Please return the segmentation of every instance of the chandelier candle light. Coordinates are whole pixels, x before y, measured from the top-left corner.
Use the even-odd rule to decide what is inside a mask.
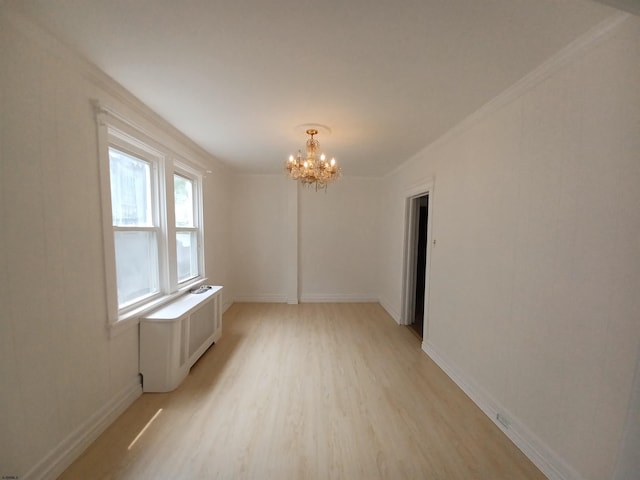
[[[299,150],[297,156],[290,155],[289,159],[285,164],[286,174],[292,179],[299,180],[301,184],[308,186],[315,184],[316,191],[320,189],[326,189],[328,185],[340,177],[341,171],[333,157],[329,162],[323,152],[319,154],[320,148],[319,142],[313,137],[318,134],[318,129],[310,128],[305,131],[310,136],[306,143],[306,157],[303,157],[302,150]]]

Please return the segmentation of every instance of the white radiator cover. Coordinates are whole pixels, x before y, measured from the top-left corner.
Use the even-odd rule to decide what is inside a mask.
[[[193,365],[204,352],[222,336],[222,286],[212,286],[207,292],[196,294],[188,293],[140,320],[140,372],[143,377],[143,392],[166,392],[174,390],[184,379]]]

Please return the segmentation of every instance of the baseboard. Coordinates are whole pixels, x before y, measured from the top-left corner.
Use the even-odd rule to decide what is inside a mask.
[[[306,303],[379,303],[377,296],[362,294],[302,294],[299,301],[290,299],[283,295],[254,295],[248,294],[246,295],[236,295],[231,303],[285,303],[289,304]]]
[[[222,313],[224,314],[233,304],[234,303],[233,300],[225,301],[222,307]]]
[[[86,421],[64,439],[22,478],[26,480],[53,480],[63,473],[98,436],[110,425],[142,394],[142,386],[137,380],[135,383],[124,389],[107,402],[101,409],[96,412]]]
[[[378,303],[377,297],[361,294],[303,294],[300,298],[300,303]]]
[[[467,379],[461,372],[446,361],[428,342],[423,342],[422,349],[504,433],[536,466],[550,480],[585,480],[578,472],[564,461],[514,416],[497,402],[482,389]],[[498,420],[499,415],[505,424]]]
[[[235,295],[232,303],[286,303],[288,298],[284,295],[269,294],[263,295],[254,295],[250,294],[244,295]]]
[[[385,310],[393,319],[397,324],[401,325],[401,315],[395,308],[394,309],[386,299],[381,297],[381,298],[377,299],[380,304]]]

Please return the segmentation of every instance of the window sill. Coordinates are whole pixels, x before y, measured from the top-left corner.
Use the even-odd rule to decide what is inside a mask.
[[[109,332],[110,338],[115,337],[135,326],[139,325],[139,319],[183,295],[190,290],[198,287],[206,282],[207,278],[198,278],[192,282],[183,286],[176,292],[155,299],[135,309],[120,315],[117,321],[109,325]]]

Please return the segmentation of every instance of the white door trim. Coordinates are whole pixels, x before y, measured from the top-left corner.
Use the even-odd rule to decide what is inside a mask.
[[[430,269],[432,253],[433,231],[434,178],[409,187],[403,194],[405,201],[404,243],[403,266],[402,309],[400,320],[400,325],[408,325],[412,322],[415,291],[415,277],[416,243],[418,216],[417,199],[425,195],[429,195],[427,226],[427,251],[425,285],[425,302],[423,339],[428,339],[428,317],[430,274]]]

